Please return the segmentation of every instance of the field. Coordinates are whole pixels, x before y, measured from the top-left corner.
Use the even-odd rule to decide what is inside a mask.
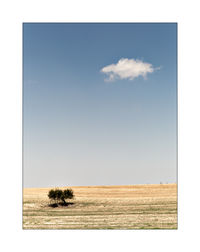
[[[159,185],[107,186],[69,187],[73,189],[75,196],[75,200],[70,200],[72,204],[55,208],[49,206],[49,200],[47,196],[48,192],[51,188],[25,188],[23,191],[23,228],[26,229],[177,229],[177,184],[160,184]]]

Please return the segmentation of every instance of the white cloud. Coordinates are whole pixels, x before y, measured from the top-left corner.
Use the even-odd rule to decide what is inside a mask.
[[[160,69],[160,67],[156,68],[153,67],[152,64],[144,62],[141,60],[136,59],[121,58],[116,64],[112,64],[104,67],[101,69],[101,72],[104,73],[108,75],[108,78],[104,80],[108,81],[112,81],[118,78],[121,79],[126,79],[133,80],[137,77],[141,76],[145,78],[148,73],[152,73],[156,70]]]

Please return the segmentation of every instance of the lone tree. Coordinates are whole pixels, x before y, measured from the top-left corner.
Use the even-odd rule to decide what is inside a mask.
[[[49,199],[54,201],[56,203],[54,204],[59,204],[60,202],[58,201],[62,201],[62,204],[65,205],[67,204],[66,199],[72,199],[74,198],[74,194],[72,189],[61,190],[57,188],[55,190],[51,189],[48,194]]]

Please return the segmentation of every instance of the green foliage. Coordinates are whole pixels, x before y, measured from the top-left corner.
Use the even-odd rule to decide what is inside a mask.
[[[63,194],[62,190],[58,189],[55,189],[55,192],[56,198],[58,201],[61,200]]]
[[[66,203],[65,199],[72,199],[74,198],[74,194],[72,189],[61,190],[57,188],[55,190],[51,189],[48,194],[49,199],[54,201],[55,203],[59,203],[59,201],[62,201],[63,204],[67,204]]]
[[[56,195],[55,190],[51,189],[48,194],[49,199],[56,200]]]
[[[63,191],[63,195],[65,199],[72,199],[74,197],[73,190],[72,189],[68,189]]]

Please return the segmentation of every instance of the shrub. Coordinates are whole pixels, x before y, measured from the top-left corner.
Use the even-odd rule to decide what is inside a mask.
[[[70,199],[74,198],[73,190],[71,189],[67,189],[63,191],[64,200],[65,199]]]
[[[56,195],[55,190],[51,189],[48,194],[49,199],[56,200]]]
[[[55,204],[59,204],[59,200],[60,202],[61,200],[64,205],[67,204],[65,200],[67,199],[71,199],[74,198],[74,194],[72,189],[68,189],[64,190],[63,191],[57,188],[55,190],[51,189],[48,194],[49,199],[54,201]]]
[[[62,190],[58,189],[55,189],[55,194],[57,202],[59,202],[61,199],[63,193]]]

